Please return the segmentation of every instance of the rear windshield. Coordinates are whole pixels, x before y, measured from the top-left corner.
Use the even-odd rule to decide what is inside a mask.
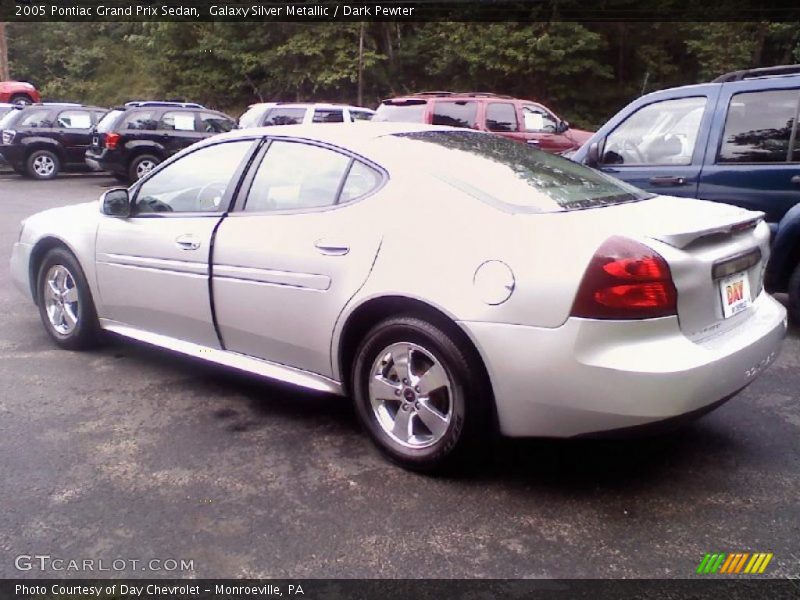
[[[96,131],[100,133],[106,133],[112,129],[118,118],[124,111],[115,109],[105,114],[99,122],[96,127]]]
[[[425,100],[410,100],[399,102],[385,102],[380,105],[372,119],[374,121],[403,122],[420,123],[424,122],[424,117],[425,109],[427,104]]]
[[[239,127],[244,128],[257,127],[260,119],[265,109],[263,105],[252,105],[239,119]]]
[[[465,131],[430,131],[391,135],[378,140],[381,154],[399,161],[413,161],[416,167],[485,202],[515,212],[553,212],[583,209],[643,200],[653,195],[604,174],[564,158],[531,148],[524,144],[494,135]]]

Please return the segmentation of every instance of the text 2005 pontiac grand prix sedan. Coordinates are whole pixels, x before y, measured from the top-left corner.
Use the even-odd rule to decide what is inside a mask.
[[[424,125],[366,124],[356,128],[327,125],[244,130],[217,136],[188,148],[129,189],[108,190],[101,201],[40,212],[26,220],[13,250],[12,271],[18,286],[35,301],[48,334],[64,349],[86,349],[104,330],[306,388],[352,395],[363,424],[380,449],[406,467],[431,470],[461,460],[487,442],[496,427],[504,435],[568,437],[630,428],[704,414],[744,388],[776,357],[786,330],[785,309],[763,290],[762,279],[770,234],[761,214],[702,201],[653,196],[577,164],[489,134]]]

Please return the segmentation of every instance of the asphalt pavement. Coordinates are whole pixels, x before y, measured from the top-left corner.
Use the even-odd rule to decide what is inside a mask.
[[[45,208],[94,200],[116,181],[101,175],[69,175],[44,183],[0,173],[0,347],[0,577],[173,576],[196,577],[562,578],[691,577],[706,552],[774,552],[765,576],[800,578],[800,338],[793,328],[776,363],[738,397],[680,432],[645,439],[590,441],[507,440],[500,442],[487,464],[473,473],[453,478],[433,478],[410,473],[384,461],[361,432],[348,400],[274,384],[137,344],[116,340],[96,352],[76,353],[56,349],[44,332],[35,307],[11,285],[7,264],[22,218]],[[94,560],[94,571],[53,570],[54,560]],[[100,560],[110,571],[96,571]]]

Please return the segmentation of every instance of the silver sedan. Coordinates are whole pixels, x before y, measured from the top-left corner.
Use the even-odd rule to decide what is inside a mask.
[[[769,250],[769,231],[760,213],[708,202],[651,195],[582,166],[487,133],[421,125],[367,124],[357,128],[326,125],[240,130],[198,143],[163,164],[131,188],[110,190],[97,202],[45,211],[25,220],[10,265],[18,287],[35,302],[48,334],[67,350],[88,348],[109,332],[302,387],[352,396],[366,431],[382,451],[404,466],[428,471],[448,466],[486,448],[491,435],[569,437],[640,427],[694,417],[711,410],[752,382],[776,357],[786,330],[785,309],[764,291],[762,281]]]

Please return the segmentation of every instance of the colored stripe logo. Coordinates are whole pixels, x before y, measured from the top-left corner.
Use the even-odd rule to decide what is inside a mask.
[[[697,574],[760,574],[764,572],[773,557],[773,553],[706,553],[696,570]]]

